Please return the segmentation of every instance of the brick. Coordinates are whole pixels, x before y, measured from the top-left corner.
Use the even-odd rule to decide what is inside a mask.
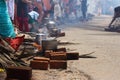
[[[60,54],[62,53],[51,53],[50,55],[50,59],[53,60],[67,60],[67,57],[65,53]]]
[[[49,54],[66,54],[66,52],[52,52]]]
[[[35,57],[32,59],[39,61],[48,61],[49,63],[50,59],[51,58],[39,57]]]
[[[59,34],[58,37],[62,37],[65,36],[65,32],[63,32]]]
[[[54,51],[50,50],[46,50],[45,52],[45,56],[46,58],[50,58],[50,53]]]
[[[79,58],[79,53],[77,52],[69,52],[71,53],[66,53],[67,57],[67,60],[78,60]]]
[[[65,60],[50,60],[50,69],[67,69],[67,61]]]
[[[11,79],[24,80],[31,80],[32,74],[32,68],[30,67],[20,67],[12,66],[8,66],[6,70],[7,76],[6,80],[7,79]]]
[[[30,67],[31,65],[32,69],[37,69],[44,70],[48,70],[48,61],[40,61],[34,60],[30,62]]]
[[[54,51],[58,52],[66,52],[66,48],[59,48]]]
[[[19,80],[21,79],[17,79],[7,78],[4,80]]]
[[[65,32],[61,32],[63,33],[58,33],[52,34],[49,36],[54,37],[64,37],[65,36]]]

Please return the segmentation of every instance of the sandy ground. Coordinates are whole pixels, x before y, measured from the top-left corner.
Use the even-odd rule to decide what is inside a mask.
[[[66,70],[49,70],[45,71],[39,70],[33,70],[33,80],[119,80],[120,78],[119,73],[120,75],[120,62],[119,64],[120,58],[119,59],[120,53],[119,55],[120,47],[120,37],[120,33],[114,32],[105,32],[104,29],[109,23],[111,19],[111,17],[107,16],[99,16],[101,17],[96,17],[91,21],[90,21],[83,23],[82,22],[74,24],[70,23],[63,26],[58,26],[63,30],[61,31],[65,31],[66,35],[65,37],[57,38],[62,42],[69,42],[74,43],[76,44],[66,45],[62,45],[58,47],[66,47],[68,51],[80,52],[80,55],[92,53],[89,56],[94,58],[79,58],[79,60],[68,61],[68,69]],[[2,80],[1,78],[0,80]]]
[[[86,54],[93,53],[89,55],[92,57],[96,57],[94,58],[80,58],[79,61],[73,61],[75,62],[71,63],[71,67],[77,68],[78,70],[82,71],[90,76],[91,76],[92,80],[119,80],[120,78],[119,74],[120,74],[120,55],[120,37],[120,33],[114,32],[105,32],[104,29],[109,23],[111,19],[111,17],[109,16],[100,16],[95,18],[91,21],[84,23],[80,23],[75,25],[71,24],[70,24],[65,27],[64,26],[62,27],[66,33],[67,34],[66,37],[62,38],[59,39],[62,40],[66,40],[70,42],[77,43],[76,45],[68,45],[64,47],[67,47],[68,49],[72,49],[79,52],[81,54],[79,55]]]

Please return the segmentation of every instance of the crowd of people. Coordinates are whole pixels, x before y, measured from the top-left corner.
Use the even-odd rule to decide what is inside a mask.
[[[15,7],[16,5],[15,10],[16,10],[14,15],[16,16],[15,21],[16,21],[20,24],[18,25],[20,30],[22,31],[26,31],[26,32],[30,31],[29,27],[28,26],[29,22],[30,24],[33,23],[34,21],[38,21],[40,23],[42,22],[43,18],[48,17],[49,17],[59,24],[64,23],[63,20],[69,21],[70,19],[72,22],[72,19],[79,19],[81,16],[82,13],[83,15],[84,20],[86,18],[87,6],[87,0],[16,0],[15,3]],[[13,1],[15,0],[9,0],[8,2]],[[36,10],[34,9],[35,7],[36,9]],[[14,2],[10,2],[12,3]],[[10,7],[12,7],[11,5]],[[13,7],[12,9],[14,9]],[[32,22],[31,20],[32,18]],[[83,12],[80,12],[81,11]],[[11,13],[10,14],[11,16]],[[11,17],[12,19],[12,16]],[[26,27],[23,27],[24,26]]]
[[[20,31],[25,32],[29,32],[33,30],[35,31],[38,30],[39,27],[36,27],[36,24],[41,24],[43,23],[44,18],[48,17],[49,18],[55,21],[57,24],[58,25],[75,22],[84,21],[86,22],[88,19],[89,14],[90,10],[93,12],[97,11],[96,13],[100,14],[104,14],[104,10],[107,12],[107,11],[112,13],[114,12],[110,10],[109,11],[107,10],[105,9],[109,9],[107,8],[106,3],[107,4],[109,5],[109,7],[111,10],[111,5],[113,6],[113,4],[109,4],[107,3],[111,2],[112,3],[112,0],[105,0],[107,1],[101,0],[95,0],[95,2],[93,2],[93,4],[95,3],[97,4],[93,7],[97,6],[97,10],[95,7],[93,11],[91,8],[92,8],[92,3],[90,0],[0,0],[0,36],[5,37],[14,37],[15,35],[13,24],[17,26],[18,27]],[[109,26],[113,23],[114,19],[113,17],[113,21],[112,21]],[[114,11],[115,13],[116,11],[116,10]],[[116,5],[115,3],[114,5]],[[103,8],[101,7],[105,7]],[[41,25],[37,25],[39,26]]]
[[[59,24],[63,24],[67,21],[71,21],[71,22],[75,20],[79,20],[81,16],[84,22],[85,19],[86,21],[87,5],[87,0],[0,0],[0,19],[2,20],[6,17],[6,25],[3,25],[6,27],[8,23],[13,28],[12,23],[16,25],[17,27],[18,25],[19,30],[23,32],[27,32],[31,31],[34,27],[34,25],[37,21],[37,23],[42,23],[43,19],[46,17],[47,17],[53,20],[59,25]],[[4,24],[2,23],[1,22],[0,20],[0,23],[1,24]],[[1,32],[0,35],[3,35]],[[2,30],[1,28],[0,31],[1,29],[0,33]],[[4,18],[3,17],[4,15]],[[8,20],[10,21],[7,21]],[[3,26],[2,27],[3,29]]]

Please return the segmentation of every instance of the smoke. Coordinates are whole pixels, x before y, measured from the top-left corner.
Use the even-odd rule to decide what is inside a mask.
[[[88,6],[88,13],[92,13],[93,14],[95,10],[97,2],[97,0],[88,0],[88,4],[87,2]]]
[[[113,15],[114,11],[114,8],[118,6],[120,6],[120,0],[88,0],[88,13],[96,14],[101,13],[102,14]]]

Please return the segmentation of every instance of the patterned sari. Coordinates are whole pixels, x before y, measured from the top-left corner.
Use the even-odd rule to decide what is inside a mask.
[[[12,23],[8,14],[8,12],[5,0],[0,0],[0,36],[4,38],[10,37],[8,38],[14,38],[16,36],[14,31],[14,27],[13,27]]]

